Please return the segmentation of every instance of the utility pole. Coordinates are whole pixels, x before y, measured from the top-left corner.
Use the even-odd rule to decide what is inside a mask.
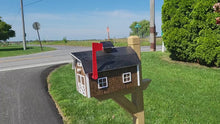
[[[150,45],[151,43],[150,48],[151,51],[156,51],[156,37],[155,32],[156,34],[155,18],[155,0],[150,0]]]
[[[26,38],[25,27],[24,18],[23,5],[23,0],[20,0],[21,4],[21,11],[22,17],[23,31],[23,49],[26,50]]]

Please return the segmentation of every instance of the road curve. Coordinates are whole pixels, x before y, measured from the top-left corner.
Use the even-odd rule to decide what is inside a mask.
[[[0,72],[3,71],[15,70],[20,69],[36,67],[44,66],[48,65],[52,65],[64,63],[70,63],[72,60],[71,56],[69,55],[71,52],[75,52],[91,50],[91,47],[87,47],[69,46],[65,46],[51,45],[47,45],[47,47],[53,47],[57,49],[57,50],[46,52],[39,53],[28,55],[19,56],[9,57],[0,58]],[[150,47],[148,46],[142,46],[141,49],[142,52],[145,52],[150,51]],[[157,51],[161,51],[161,46],[157,46]]]
[[[21,69],[12,71],[8,71],[0,72],[0,124],[63,124],[62,119],[57,110],[53,101],[48,93],[47,88],[47,84],[46,79],[48,75],[54,68],[58,67],[58,65],[50,67],[46,66],[26,69]]]

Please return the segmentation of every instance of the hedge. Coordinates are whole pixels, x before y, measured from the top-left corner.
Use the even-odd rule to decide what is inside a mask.
[[[213,6],[214,4],[220,2],[220,1],[216,0],[164,0],[164,4],[162,8],[162,21],[163,41],[164,41],[168,51],[171,53],[170,57],[175,60],[190,62],[197,62],[204,65],[211,66],[215,66],[220,67],[220,25],[216,25],[216,17],[220,17],[220,13],[214,12]]]

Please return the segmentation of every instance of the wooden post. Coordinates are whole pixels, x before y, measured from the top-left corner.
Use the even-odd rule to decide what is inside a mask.
[[[137,54],[140,60],[141,60],[141,51],[140,42],[140,38],[137,36],[130,36],[128,39],[128,46],[130,46],[134,51],[135,49],[135,51]]]
[[[110,99],[112,99],[128,112],[133,116],[133,123],[136,124],[143,124],[145,123],[144,110],[143,91],[144,90],[146,89],[151,81],[150,79],[142,79],[141,63],[140,62],[139,68],[140,80],[139,78],[140,84],[140,86],[130,88],[118,91],[114,93],[102,95],[100,96],[96,96],[97,99],[101,101],[104,100],[112,98]],[[134,49],[138,56],[141,61],[141,55],[140,38],[137,36],[132,36],[128,38],[128,46],[129,46]],[[131,93],[131,95],[132,101],[128,100],[124,95],[128,94]]]
[[[137,108],[137,113],[134,113],[133,116],[133,123],[136,124],[144,124],[145,122],[144,113],[144,109],[143,94],[143,90],[139,90],[137,88],[135,92],[131,94],[132,102]],[[130,36],[128,39],[128,46],[129,46],[134,49],[138,56],[141,61],[141,55],[140,38],[137,36]],[[141,82],[140,86],[142,86],[142,76],[141,65],[139,65],[140,75],[140,84]]]
[[[150,45],[151,43],[150,48],[151,51],[156,51],[156,33],[155,18],[155,0],[150,0]]]

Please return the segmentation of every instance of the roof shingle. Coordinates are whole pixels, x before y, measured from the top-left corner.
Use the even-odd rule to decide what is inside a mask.
[[[119,47],[117,48],[113,48],[112,52],[108,53],[107,53],[103,51],[98,51],[96,54],[97,58],[97,62],[98,72],[113,70],[123,68],[139,65],[140,61],[135,51],[130,47]],[[80,60],[82,63],[85,73],[92,73],[92,51],[85,51],[83,52],[77,52],[71,53],[74,59]]]

